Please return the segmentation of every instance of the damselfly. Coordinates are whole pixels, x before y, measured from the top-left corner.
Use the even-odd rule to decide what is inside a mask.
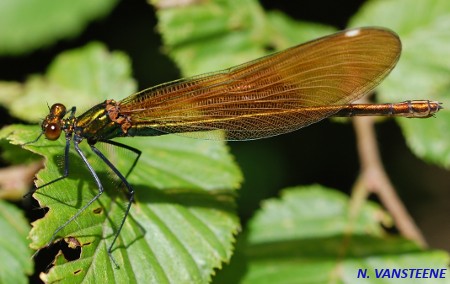
[[[424,100],[416,100],[393,104],[350,104],[375,88],[395,66],[401,53],[401,43],[396,33],[380,28],[360,28],[340,32],[308,42],[226,70],[175,81],[144,90],[119,101],[108,99],[76,117],[76,107],[68,109],[62,104],[54,104],[42,124],[42,132],[34,143],[43,135],[50,140],[57,140],[64,131],[66,140],[64,173],[61,177],[42,186],[48,185],[69,176],[69,150],[71,142],[96,182],[98,193],[73,216],[57,229],[49,242],[50,245],[62,229],[76,218],[103,194],[102,182],[78,145],[85,139],[92,150],[120,179],[128,191],[129,201],[125,214],[108,249],[112,261],[118,266],[112,255],[112,249],[123,226],[133,201],[134,190],[125,177],[95,145],[99,142],[106,143],[133,151],[139,156],[142,151],[111,140],[117,137],[152,136],[175,133],[197,138],[197,133],[212,130],[225,130],[227,140],[250,140],[274,136],[294,131],[331,116],[360,116],[369,115],[415,117],[430,117],[442,108],[439,102]],[[223,139],[212,131],[208,139]]]

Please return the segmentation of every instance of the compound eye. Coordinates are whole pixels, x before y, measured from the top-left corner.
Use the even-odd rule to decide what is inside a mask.
[[[47,139],[53,141],[58,139],[61,133],[61,127],[56,123],[50,123],[46,125],[44,130],[44,134]]]

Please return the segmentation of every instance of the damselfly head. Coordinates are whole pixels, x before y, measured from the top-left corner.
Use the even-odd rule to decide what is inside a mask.
[[[50,107],[50,112],[44,120],[41,126],[44,134],[47,139],[53,141],[58,139],[62,131],[62,125],[63,121],[62,120],[64,116],[66,113],[66,108],[63,104],[57,103],[58,104],[53,104],[51,108]]]

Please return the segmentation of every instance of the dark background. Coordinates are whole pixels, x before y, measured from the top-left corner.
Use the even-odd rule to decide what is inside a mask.
[[[350,123],[344,124],[324,121],[299,131],[269,139],[245,142],[234,142],[229,144],[236,159],[244,173],[245,181],[240,192],[239,211],[244,223],[259,205],[261,200],[278,195],[278,191],[284,187],[317,183],[349,193],[359,172],[359,165],[353,129]],[[48,65],[56,55],[65,50],[82,46],[93,40],[104,42],[112,50],[122,50],[131,57],[134,75],[141,89],[179,78],[179,73],[175,65],[160,51],[161,39],[155,31],[156,20],[153,8],[143,0],[122,0],[107,18],[90,23],[85,31],[79,36],[73,39],[61,41],[54,45],[20,57],[0,57],[0,80],[24,81],[32,73],[44,73]],[[448,217],[450,198],[448,187],[450,183],[450,176],[448,172],[433,165],[428,165],[414,156],[406,146],[400,130],[392,119],[376,126],[379,145],[385,167],[401,198],[425,235],[431,247],[449,250],[450,222]],[[318,22],[334,26],[339,29],[345,28],[348,20],[359,8],[364,1],[310,0],[306,1],[276,0],[262,2],[266,9],[279,9],[299,20]],[[2,125],[17,121],[6,114],[5,109],[0,109]]]

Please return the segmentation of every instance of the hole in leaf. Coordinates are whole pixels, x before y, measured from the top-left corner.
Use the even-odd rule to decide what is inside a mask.
[[[101,214],[102,213],[102,209],[100,206],[99,208],[95,208],[93,211],[94,214]]]
[[[73,272],[74,275],[79,274],[82,270],[83,269],[79,269]]]
[[[79,242],[76,238],[72,237],[68,237],[65,241],[61,241],[57,242],[54,246],[58,245],[59,242],[60,244],[60,249],[62,252],[65,258],[69,261],[71,261],[79,259],[81,254],[81,246]]]
[[[54,265],[55,258],[62,252],[63,255],[66,260],[71,261],[75,260],[80,258],[81,252],[81,246],[74,248],[70,248],[68,242],[61,240],[48,247],[43,248],[34,256],[35,262],[35,275],[33,275],[32,279],[39,279],[39,272],[48,272]],[[69,237],[71,244],[79,244],[78,240],[72,237]]]
[[[76,238],[72,237],[69,237],[65,239],[66,243],[67,243],[69,248],[74,249],[75,249],[81,246],[79,242]]]
[[[24,205],[26,208],[27,217],[30,221],[34,221],[42,218],[46,215],[50,208],[46,207],[40,207],[40,206],[37,200],[33,198],[27,198],[25,199],[24,200]]]

